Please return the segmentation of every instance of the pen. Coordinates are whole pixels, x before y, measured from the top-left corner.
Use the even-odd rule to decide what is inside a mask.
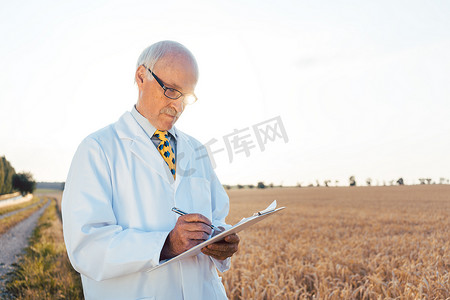
[[[172,211],[180,215],[186,215],[187,213],[175,207],[174,208],[173,206]],[[210,227],[215,231],[220,232],[221,230],[216,227],[215,226],[211,224],[211,225],[208,226]]]

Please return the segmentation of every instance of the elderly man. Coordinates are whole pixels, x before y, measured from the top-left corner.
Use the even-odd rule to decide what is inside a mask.
[[[225,271],[230,267],[230,258],[238,249],[239,237],[234,234],[204,248],[200,254],[174,262],[148,272],[153,267],[199,244],[212,234],[210,225],[226,227],[225,221],[229,208],[229,199],[213,170],[205,149],[198,141],[173,126],[187,105],[197,101],[194,91],[198,77],[197,63],[191,52],[182,45],[172,41],[163,41],[152,45],[143,51],[138,60],[135,78],[139,91],[138,100],[131,112],[127,112],[116,122],[90,135],[82,141],[74,156],[65,186],[62,205],[65,243],[71,263],[81,275],[85,299],[226,299],[225,291],[216,270]],[[190,213],[180,217],[171,211],[173,206]]]

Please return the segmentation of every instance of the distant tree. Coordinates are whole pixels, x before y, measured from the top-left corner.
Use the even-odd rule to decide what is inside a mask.
[[[427,178],[427,180],[426,178],[427,184],[431,184],[431,180],[433,180],[431,178]]]
[[[355,176],[350,176],[349,179],[349,185],[352,186],[356,186],[356,183]]]
[[[420,185],[421,184],[425,184],[426,179],[424,178],[419,178]]]
[[[19,191],[22,195],[26,195],[27,193],[31,193],[35,190],[36,184],[36,183],[31,173],[23,172],[24,173],[19,173],[14,175],[13,178],[13,185],[14,189]]]
[[[297,187],[301,188],[302,186],[302,182],[297,182]]]
[[[445,184],[446,180],[446,179],[441,177],[439,181],[440,184]]]
[[[242,189],[244,186],[239,184],[237,186],[238,189]]]
[[[335,186],[338,186],[339,180],[335,180]]]
[[[13,190],[12,178],[16,173],[14,169],[8,160],[3,156],[4,157],[0,157],[0,194],[7,194],[12,192]]]
[[[319,187],[320,187],[320,185],[319,180],[316,180],[316,186]]]
[[[0,194],[2,194],[3,187],[5,175],[5,173],[3,165],[3,157],[1,157],[0,160]]]
[[[397,181],[397,184],[400,185],[404,185],[404,182],[403,178],[399,178]]]
[[[252,184],[251,184],[247,186],[249,187],[248,188],[252,189],[252,188],[256,187]]]
[[[231,189],[231,186],[229,185],[223,185],[224,189],[228,189],[227,190]]]
[[[366,180],[366,184],[369,186],[371,186],[372,180],[371,178],[367,178]]]
[[[324,180],[324,185],[327,187],[329,187],[329,182],[330,184],[331,180]]]
[[[272,184],[271,182],[269,185],[270,188],[273,188],[274,186],[273,182]]]
[[[257,184],[257,188],[262,189],[266,188],[265,184],[262,182],[258,182]]]
[[[5,178],[5,172],[3,162],[3,158],[5,157],[0,157],[0,195],[3,194],[3,189]]]

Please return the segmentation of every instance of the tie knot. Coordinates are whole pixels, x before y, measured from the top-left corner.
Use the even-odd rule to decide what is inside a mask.
[[[167,140],[169,138],[168,133],[167,131],[156,130],[154,134],[154,136],[161,140],[162,141]]]

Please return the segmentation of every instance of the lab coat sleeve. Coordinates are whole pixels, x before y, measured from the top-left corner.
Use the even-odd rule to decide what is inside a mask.
[[[224,227],[226,230],[232,226],[225,223],[225,219],[229,212],[229,198],[223,187],[217,177],[213,170],[212,172],[211,181],[211,195],[213,206],[213,224]],[[211,259],[215,265],[217,269],[221,272],[225,272],[230,268],[231,264],[231,257],[224,260],[218,260],[211,257]]]
[[[76,270],[82,274],[94,280],[99,281],[146,270],[158,264],[162,247],[169,232],[149,232],[133,229],[125,229],[118,225],[112,207],[112,189],[109,162],[101,146],[95,138],[88,137],[80,145],[74,157],[65,186],[62,203],[62,209],[64,238],[70,261]]]

